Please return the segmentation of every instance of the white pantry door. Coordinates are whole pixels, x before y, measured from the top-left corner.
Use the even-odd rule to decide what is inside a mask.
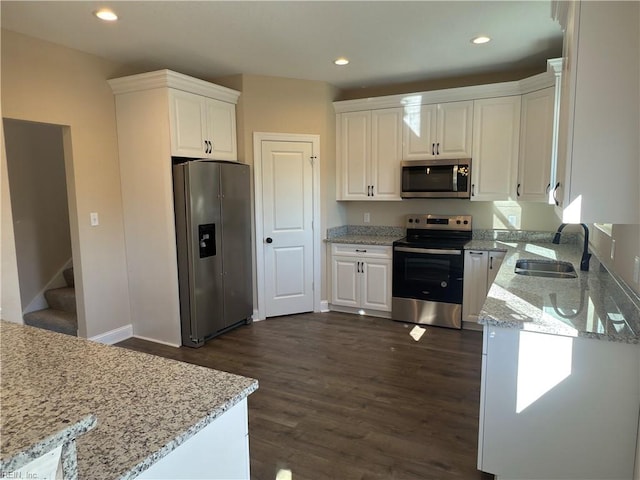
[[[263,140],[261,144],[262,166],[262,191],[264,268],[266,317],[314,311],[313,281],[313,143],[304,141],[271,141]]]

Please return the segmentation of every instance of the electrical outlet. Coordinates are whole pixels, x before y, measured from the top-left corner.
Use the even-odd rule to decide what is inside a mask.
[[[615,252],[615,246],[616,240],[614,239],[612,239],[611,244],[610,255],[610,259],[613,260],[614,260]]]
[[[91,226],[98,226],[99,224],[99,220],[98,213],[96,212],[91,212],[90,215],[90,220]]]
[[[366,212],[368,213],[364,213],[364,223],[370,223],[370,213]]]
[[[634,262],[633,279],[636,284],[640,284],[640,256],[635,256]]]

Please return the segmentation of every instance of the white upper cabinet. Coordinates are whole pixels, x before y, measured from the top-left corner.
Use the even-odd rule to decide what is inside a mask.
[[[337,191],[339,200],[400,200],[400,162],[402,147],[402,135],[401,130],[402,108],[386,109],[343,113],[337,116],[338,180]]]
[[[556,16],[565,31],[558,145],[558,170],[560,186],[556,194],[560,204],[559,214],[564,222],[640,223],[639,171],[640,91],[640,2],[580,2],[556,2]]]
[[[471,170],[472,182],[471,200],[480,201],[496,201],[509,200],[516,197],[516,188],[520,127],[521,95],[511,96],[478,100],[474,102],[473,141],[473,162]]]
[[[237,160],[235,104],[226,102],[179,90],[169,89],[171,132],[171,147],[173,156],[197,158],[208,158],[224,160]]]
[[[549,195],[553,187],[551,173],[553,150],[554,90],[554,86],[545,89],[529,93],[522,96],[522,103],[518,173],[516,192],[516,200],[523,201],[549,202]]]
[[[435,158],[467,158],[471,156],[473,101],[462,101],[428,105],[413,105],[409,103],[404,107],[403,124],[403,137],[404,141],[403,154],[403,160],[417,160]]]

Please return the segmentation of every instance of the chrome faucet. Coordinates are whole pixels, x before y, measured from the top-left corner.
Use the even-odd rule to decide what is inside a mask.
[[[584,240],[583,251],[580,266],[580,271],[589,271],[589,262],[592,254],[588,252],[589,238],[589,230],[586,224],[582,223],[580,224],[584,230]],[[551,243],[559,244],[562,231],[567,224],[562,223],[558,228]]]

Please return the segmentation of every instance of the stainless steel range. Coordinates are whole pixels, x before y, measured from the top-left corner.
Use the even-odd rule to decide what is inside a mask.
[[[407,236],[393,243],[392,320],[460,329],[462,325],[462,314],[464,246],[472,237],[472,217],[467,215],[452,216],[424,214],[425,215],[408,215],[406,220]]]

